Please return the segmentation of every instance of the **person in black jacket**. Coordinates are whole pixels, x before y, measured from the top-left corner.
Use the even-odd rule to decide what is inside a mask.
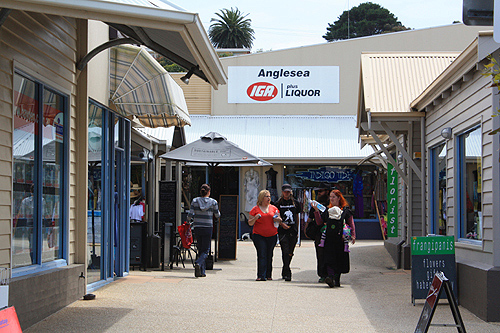
[[[318,246],[320,242],[321,236],[321,226],[316,227],[316,223],[314,214],[314,210],[312,206],[309,212],[306,228],[306,230],[309,224],[313,224],[316,231],[314,237],[314,243],[316,252],[317,264],[317,274],[319,277],[318,283],[324,283],[326,278],[328,275],[325,264],[324,259],[324,249]],[[329,205],[329,195],[332,187],[328,184],[324,183],[313,189],[316,193],[316,200],[325,206]]]
[[[274,205],[279,209],[282,221],[279,224],[278,231],[279,243],[281,248],[283,265],[282,272],[282,278],[286,281],[291,281],[292,273],[290,268],[290,264],[293,256],[298,237],[299,213],[301,210],[301,204],[293,197],[291,185],[285,183],[282,187],[282,195]]]

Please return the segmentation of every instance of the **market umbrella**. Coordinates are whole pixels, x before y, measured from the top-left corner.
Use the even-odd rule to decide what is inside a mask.
[[[144,126],[153,128],[174,126],[181,127],[191,124],[187,107],[183,92],[180,87],[163,67],[149,53],[144,47],[137,47],[129,45],[123,45],[111,48],[110,71],[110,99],[116,107],[119,114],[129,118],[136,118]]]
[[[228,165],[243,165],[247,164],[264,165],[272,165],[244,150],[218,133],[214,132],[209,132],[198,140],[161,155],[160,157],[171,160],[198,163],[205,163],[209,166]]]
[[[212,170],[215,166],[222,165],[236,165],[241,166],[250,164],[255,165],[271,165],[271,164],[259,158],[240,148],[220,134],[215,132],[209,132],[198,140],[161,155],[160,157],[171,160],[195,163],[206,163]],[[215,231],[215,253],[214,260],[217,261],[217,228]]]

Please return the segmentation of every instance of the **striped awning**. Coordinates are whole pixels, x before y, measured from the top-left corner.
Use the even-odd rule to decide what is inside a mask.
[[[153,128],[162,127],[191,125],[190,119],[183,91],[164,68],[150,55],[146,48],[126,45],[111,48],[110,73],[110,99],[114,104],[118,113],[123,116],[131,118],[135,117],[144,126]]]

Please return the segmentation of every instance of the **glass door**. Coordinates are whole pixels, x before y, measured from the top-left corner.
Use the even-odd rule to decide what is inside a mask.
[[[128,248],[127,234],[128,221],[126,207],[128,207],[128,186],[130,175],[130,143],[130,125],[127,120],[114,114],[98,103],[91,101],[89,107],[88,162],[89,179],[88,184],[87,254],[87,284],[96,284],[89,289],[95,289],[103,282],[111,280],[116,276],[122,276],[129,270],[125,259]]]

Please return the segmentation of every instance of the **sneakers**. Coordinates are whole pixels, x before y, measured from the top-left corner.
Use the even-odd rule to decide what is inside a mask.
[[[291,281],[291,276],[285,276],[284,279],[286,281]]]
[[[199,264],[195,264],[195,277],[202,277],[201,268]]]
[[[318,281],[318,283],[325,283],[325,277],[320,277]]]
[[[331,288],[333,288],[335,286],[334,281],[332,278],[332,277],[329,276],[325,278],[325,283]]]

